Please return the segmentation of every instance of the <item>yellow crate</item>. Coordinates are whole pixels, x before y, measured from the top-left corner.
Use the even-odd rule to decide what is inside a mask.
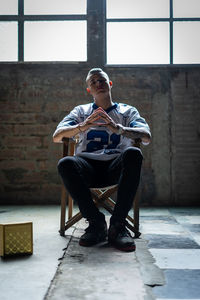
[[[6,224],[0,224],[0,256],[6,256],[21,255],[25,255],[32,254],[33,252],[33,229],[32,222],[27,222],[29,223]]]

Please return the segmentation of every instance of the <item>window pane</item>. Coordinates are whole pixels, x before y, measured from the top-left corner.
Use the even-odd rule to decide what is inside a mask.
[[[27,14],[55,14],[86,14],[86,0],[55,0],[28,0],[24,0],[24,13]]]
[[[107,18],[144,18],[169,17],[169,0],[115,0],[107,0]]]
[[[18,14],[18,0],[0,0],[0,15],[9,15],[16,14],[14,15]]]
[[[200,34],[199,36],[200,28],[200,22],[175,22],[174,25],[174,63],[177,64],[187,64],[200,63]]]
[[[0,22],[0,61],[17,61],[18,59],[18,26],[17,22]]]
[[[174,0],[173,3],[174,18],[175,17],[200,17],[200,0]]]
[[[37,21],[39,22],[25,22],[24,37],[24,57],[25,61],[87,61],[86,21],[54,21],[50,22],[42,21],[44,22]]]
[[[143,23],[137,22],[131,23],[130,21],[125,23],[107,23],[107,63],[110,64],[169,64],[169,24],[164,22],[147,22]]]

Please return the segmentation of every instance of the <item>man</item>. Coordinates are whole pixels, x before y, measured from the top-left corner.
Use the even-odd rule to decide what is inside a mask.
[[[149,127],[145,121],[134,107],[125,104],[113,102],[111,94],[112,83],[109,79],[108,75],[100,68],[90,69],[86,79],[87,90],[93,97],[95,103],[91,103],[77,106],[60,122],[53,136],[54,142],[61,142],[64,137],[73,137],[79,134],[79,141],[76,149],[75,156],[62,158],[58,164],[58,171],[61,176],[65,186],[72,197],[78,204],[82,216],[87,219],[89,225],[85,232],[81,237],[79,243],[82,246],[91,246],[103,241],[108,237],[108,241],[117,248],[123,251],[135,251],[135,245],[134,240],[126,227],[126,218],[131,207],[139,183],[142,160],[142,154],[140,149],[131,146],[135,139],[140,139],[143,144],[149,144],[151,136]],[[104,214],[95,206],[92,199],[89,187],[100,187],[118,184],[117,199],[113,214],[110,219],[110,224],[108,232]]]

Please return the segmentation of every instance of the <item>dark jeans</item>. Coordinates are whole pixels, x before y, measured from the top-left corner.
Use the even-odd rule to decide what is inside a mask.
[[[127,216],[130,209],[131,209],[136,192],[138,187],[143,156],[139,148],[129,147],[116,158],[108,161],[101,161],[79,157],[80,156],[68,156],[61,159],[58,164],[58,170],[61,177],[66,188],[72,197],[77,203],[83,217],[89,219],[87,220],[101,218],[102,216],[92,199],[89,187],[103,187],[115,184],[118,184],[117,198],[112,219],[124,220]]]

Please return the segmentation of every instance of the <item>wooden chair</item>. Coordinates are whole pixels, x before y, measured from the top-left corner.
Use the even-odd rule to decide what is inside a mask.
[[[60,224],[60,228],[59,232],[61,236],[65,236],[65,231],[79,221],[82,217],[81,213],[79,212],[73,215],[73,200],[62,184],[61,201],[61,209]],[[117,191],[118,185],[115,185],[102,188],[91,188],[91,193],[94,201],[96,205],[105,208],[108,212],[112,214],[115,205],[115,201],[110,196]],[[133,202],[133,217],[127,215],[127,226],[134,234],[137,239],[141,234],[139,231],[139,199],[140,189],[138,189],[137,193]],[[72,139],[67,138],[63,138],[63,157],[68,156],[73,156],[76,142]],[[68,219],[66,223],[66,204],[68,204]],[[140,148],[140,143],[138,143],[133,145]]]

